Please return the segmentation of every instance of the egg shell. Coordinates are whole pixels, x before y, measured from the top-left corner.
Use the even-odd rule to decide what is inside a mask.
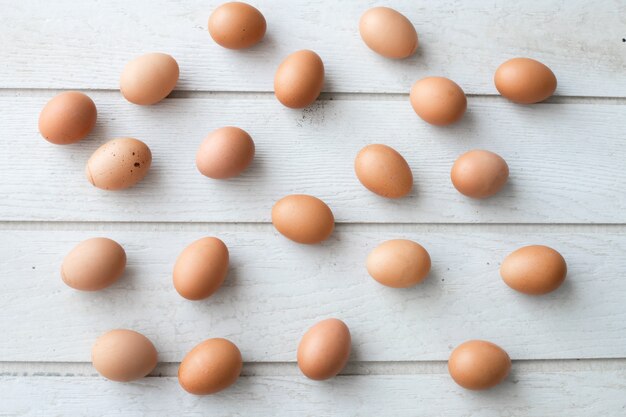
[[[561,254],[555,250],[549,247],[541,245],[531,245],[517,249],[506,257],[502,263],[500,270],[501,277],[508,286],[517,291],[531,295],[539,295],[548,293],[557,289],[565,280],[567,273],[567,266],[565,260]]]
[[[123,95],[129,102],[140,105],[152,105],[162,100],[169,95],[176,85],[179,77],[179,67],[176,61],[172,56],[162,53],[149,53],[140,56],[128,62],[122,72],[120,80],[120,89]]]
[[[96,123],[97,115],[96,105],[91,98],[82,93],[74,91],[70,91],[59,94],[53,98],[45,105],[40,114],[38,124],[39,130],[42,136],[48,141],[52,143],[62,145],[75,143],[84,138],[92,131]]]
[[[418,46],[418,35],[412,23],[404,15],[393,9],[386,7],[375,7],[366,11],[362,16],[359,23],[359,29],[361,37],[367,46],[375,52],[385,57],[392,58],[406,58],[414,54]]]
[[[229,252],[227,247],[220,239],[213,237],[206,237],[195,241],[185,248],[179,256],[175,264],[173,274],[173,281],[176,291],[183,297],[190,300],[200,300],[209,297],[219,289],[227,276],[229,264]]]
[[[511,365],[511,361],[508,355],[502,348],[488,341],[476,340],[470,340],[460,345],[453,350],[449,359],[448,364],[449,373],[457,384],[467,389],[474,390],[481,390],[493,387],[503,381],[509,373]]]
[[[287,196],[276,202],[272,209],[272,222],[274,226],[282,235],[295,242],[307,244],[314,244],[326,240],[332,233],[334,229],[334,217],[332,212],[328,206],[321,200],[315,197],[308,195],[297,194]]]
[[[104,377],[113,381],[124,382],[136,380],[146,376],[157,366],[157,350],[149,339],[136,331],[124,329],[117,329],[107,332],[98,338],[92,348],[92,363],[96,370]]]
[[[220,128],[210,133],[204,140],[197,151],[196,158],[196,165],[199,172],[208,177],[215,179],[223,179],[233,177],[238,175],[246,169],[251,163],[254,157],[255,151],[255,146],[253,140],[247,132],[237,127],[228,126]]]
[[[241,353],[235,344],[223,338],[213,338],[204,341],[193,348],[184,358],[179,367],[178,374],[179,384],[189,393],[197,395],[206,395],[215,393],[225,389],[235,383],[239,376],[243,365]]]
[[[303,108],[308,106],[314,102],[321,92],[324,82],[324,66],[322,60],[315,52],[308,50],[300,50],[290,55],[282,61],[276,72],[274,80],[274,89],[276,98],[285,106],[291,108]]]
[[[443,77],[427,77],[416,82],[412,87],[410,93],[410,101],[413,108],[419,117],[428,123],[435,125],[442,126],[451,124],[461,119],[466,110],[467,102],[466,96],[461,87],[451,80]]]
[[[469,197],[478,199],[490,197],[500,191],[507,182],[509,174],[509,169],[505,160],[498,155],[492,152],[484,150],[472,150],[461,155],[454,163],[451,172],[451,180],[455,188],[462,194]]]
[[[530,104],[543,101],[550,97],[555,91],[557,86],[557,81],[556,77],[549,67],[538,61],[528,58],[513,58],[500,65],[496,71],[494,77],[494,82],[497,89],[502,96],[514,102],[522,104]]]
[[[380,144],[373,144],[365,147],[359,152],[355,160],[354,168],[358,179],[367,189],[381,196],[389,198],[400,198],[410,193],[413,185],[413,176],[410,167],[404,158],[395,150],[388,146]]]
[[[387,240],[371,251],[367,258],[366,265],[368,272],[375,280],[384,285],[395,288],[407,288],[415,285],[423,281],[427,276],[431,267],[431,260],[428,252],[420,245],[414,241],[403,239]]]
[[[92,185],[105,190],[118,190],[128,188],[134,185],[143,179],[146,175],[151,165],[152,159],[152,155],[150,150],[146,144],[134,138],[115,138],[104,144],[95,151],[89,159],[86,166],[86,174],[87,178]]]
[[[335,376],[344,368],[348,361],[351,349],[351,338],[349,329],[343,321],[334,318],[330,318],[319,322],[307,330],[300,342],[297,352],[297,359],[298,365],[303,374],[309,378],[315,380],[323,380],[331,378]]]
[[[225,48],[237,50],[250,47],[261,41],[265,34],[266,30],[266,21],[263,15],[259,10],[248,4],[241,2],[229,2],[221,5],[214,10],[209,19],[208,24],[208,30],[211,36],[216,43]]]
[[[61,276],[64,283],[74,289],[85,291],[96,291],[107,287],[114,283],[122,276],[126,265],[126,255],[123,247],[113,240],[102,237],[98,237],[85,240],[72,249],[64,258],[61,269]]]

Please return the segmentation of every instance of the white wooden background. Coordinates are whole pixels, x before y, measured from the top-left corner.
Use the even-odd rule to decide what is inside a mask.
[[[625,416],[626,410],[626,3],[622,0],[433,1],[393,0],[383,3],[402,11],[415,24],[421,40],[417,55],[405,61],[389,61],[370,52],[358,37],[358,18],[375,1],[256,0],[269,23],[265,41],[246,52],[227,51],[212,43],[205,25],[218,0],[0,1],[0,415],[174,415],[361,416]],[[240,346],[245,360],[243,375],[233,388],[211,397],[191,397],[177,385],[177,361],[200,340],[218,336],[228,337]],[[88,360],[94,338],[112,327],[129,327],[145,333],[157,345],[161,363],[149,378],[125,385],[99,378]],[[178,296],[171,283],[172,264],[184,246],[205,234],[222,237],[231,250],[231,271],[223,289],[207,301],[191,303]],[[111,288],[90,295],[64,287],[58,272],[63,256],[78,242],[91,236],[109,236],[124,245],[128,255],[127,274]],[[153,149],[154,165],[143,183],[128,191],[109,193],[94,188],[84,179],[83,168],[89,154],[107,139],[121,135],[141,138]],[[331,316],[343,318],[351,328],[354,346],[351,362],[341,376],[329,382],[310,382],[298,372],[294,354],[301,334],[315,321]],[[502,283],[497,272],[502,258],[520,245],[542,242],[558,249],[568,261],[569,278],[559,291],[538,299],[514,293]],[[433,256],[432,274],[424,284],[409,290],[385,289],[369,278],[363,264],[368,252],[381,241],[400,236],[421,242]],[[339,225],[330,240],[315,247],[295,245],[277,234],[269,222],[271,206],[280,197],[297,191],[321,196],[333,210]],[[446,361],[452,348],[468,338],[490,339],[505,348],[514,360],[511,378],[494,390],[472,393],[456,386],[446,372]],[[181,65],[181,80],[172,97],[151,108],[130,105],[116,90],[121,67],[133,56],[152,51],[171,53]],[[66,88],[86,91],[98,104],[98,125],[91,136],[77,145],[62,147],[47,144],[37,132],[37,114],[48,99]],[[254,165],[239,178],[214,182],[196,173],[193,156],[201,140],[210,130],[231,123],[250,131],[258,147]],[[415,189],[408,198],[386,202],[363,189],[353,173],[352,162],[360,147],[373,142],[389,143],[406,157],[415,175]],[[286,54],[305,47],[318,51],[328,74],[322,98],[307,110],[289,110],[279,105],[271,93],[274,69]],[[497,66],[512,56],[532,56],[551,66],[559,80],[557,95],[544,104],[517,107],[497,96],[491,79]],[[471,148],[488,148],[505,157],[512,171],[509,185],[497,197],[477,203],[460,196],[449,183],[449,169],[456,156]],[[469,94],[468,112],[460,124],[436,129],[418,119],[407,102],[410,84],[426,75],[448,75]]]

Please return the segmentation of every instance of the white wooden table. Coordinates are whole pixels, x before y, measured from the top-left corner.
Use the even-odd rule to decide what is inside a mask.
[[[205,24],[217,2],[213,0],[0,1],[0,415],[121,415],[406,416],[626,416],[626,28],[625,0],[439,1],[388,0],[387,4],[406,14],[416,26],[421,44],[416,57],[393,62],[369,52],[358,36],[358,19],[375,1],[254,0],[269,22],[263,43],[245,52],[225,51],[210,40]],[[178,387],[177,363],[198,341],[219,336],[233,340],[241,348],[245,363],[242,377],[233,388],[210,397],[193,397]],[[180,298],[171,285],[172,263],[185,245],[204,235],[219,235],[231,249],[231,271],[224,287],[208,301],[193,303]],[[99,378],[90,364],[90,347],[99,334],[116,327],[132,328],[146,334],[157,346],[161,363],[150,377],[125,385]],[[128,266],[126,276],[108,290],[92,294],[75,292],[63,285],[58,272],[62,258],[78,241],[93,236],[110,236],[127,248]],[[143,139],[153,150],[154,165],[144,182],[129,190],[110,194],[92,187],[82,174],[86,158],[103,142],[119,135]],[[295,352],[301,334],[313,323],[330,315],[345,319],[353,334],[353,356],[342,376],[323,383],[308,380],[296,369]],[[555,293],[539,298],[521,296],[502,284],[497,269],[506,253],[531,242],[551,245],[566,257],[570,271],[565,285]],[[425,284],[408,290],[385,289],[369,278],[363,264],[367,253],[380,242],[398,236],[420,241],[431,253],[434,269]],[[452,348],[470,337],[488,339],[504,347],[514,360],[512,374],[505,383],[487,392],[468,392],[453,384],[445,363]],[[317,247],[301,246],[285,240],[269,224],[272,203],[289,193],[309,193],[324,199],[334,211],[338,224],[332,239]],[[37,134],[37,114],[48,99],[66,88],[86,91],[98,104],[98,126],[86,141],[65,148],[48,144]],[[131,57],[150,51],[170,52],[179,62],[182,76],[172,97],[149,109],[127,103],[117,90],[120,70]],[[234,124],[249,131],[257,144],[256,162],[240,178],[213,182],[197,173],[193,159],[200,141],[211,129]],[[389,144],[406,156],[415,176],[415,192],[400,201],[384,201],[364,189],[353,174],[353,158],[363,145],[376,142]],[[327,72],[325,94],[310,108],[300,111],[283,108],[272,95],[273,72],[284,56],[303,47],[313,49],[323,58]],[[513,56],[529,56],[549,64],[559,79],[558,93],[545,104],[516,106],[498,96],[491,79],[498,64]],[[495,198],[477,202],[462,197],[449,183],[450,166],[458,154],[473,148],[487,148],[505,157],[512,172],[509,186]],[[461,122],[445,129],[428,126],[412,112],[407,92],[414,81],[426,75],[445,75],[457,81],[469,95],[468,112]]]

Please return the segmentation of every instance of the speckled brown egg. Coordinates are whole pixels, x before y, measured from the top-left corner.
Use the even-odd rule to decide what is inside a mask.
[[[92,348],[92,363],[96,370],[107,379],[120,382],[126,382],[139,379],[149,374],[157,366],[157,351],[149,339],[136,331],[124,329],[117,329],[107,332],[98,338]]]
[[[276,202],[272,209],[272,222],[275,228],[283,235],[289,239],[298,243],[311,244],[319,243],[327,239],[332,233],[334,229],[334,217],[330,208],[321,200],[313,196],[297,194],[287,196]]]
[[[502,96],[514,102],[522,104],[530,104],[543,101],[550,97],[555,91],[557,86],[557,80],[554,74],[549,67],[538,61],[528,58],[514,58],[502,63],[495,72],[494,81],[496,87]]]
[[[484,150],[473,150],[461,155],[454,163],[451,172],[451,180],[455,188],[461,193],[466,196],[479,199],[489,197],[495,194],[501,190],[507,182],[509,174],[509,169],[505,160],[495,153]]]
[[[134,138],[116,138],[104,144],[95,151],[89,159],[86,166],[86,175],[90,183],[99,188],[106,190],[118,190],[128,188],[134,185],[143,179],[146,175],[151,165],[152,159],[152,155],[150,150],[146,144]]]
[[[358,179],[367,189],[381,196],[389,198],[400,198],[410,193],[413,185],[413,178],[411,170],[407,162],[396,150],[388,146],[380,144],[373,144],[365,147],[359,152],[355,160],[354,168]]]
[[[309,378],[315,380],[323,380],[331,378],[335,376],[344,368],[348,361],[351,349],[351,338],[349,329],[343,321],[334,318],[330,318],[319,322],[306,331],[301,340],[297,350],[297,359],[298,365],[303,374]]]
[[[220,128],[210,133],[204,140],[197,151],[196,158],[196,165],[200,173],[208,177],[215,179],[223,179],[233,177],[238,175],[246,169],[251,163],[254,157],[255,151],[255,145],[249,134],[245,131],[237,127],[228,126]]]
[[[82,93],[74,91],[68,91],[60,94],[51,99],[44,107],[40,113],[38,125],[41,135],[48,141],[52,143],[62,145],[75,143],[84,138],[90,133],[96,124],[97,114],[97,110],[95,104],[90,97]]]
[[[410,20],[396,10],[386,7],[375,7],[368,10],[362,15],[359,25],[359,29],[361,37],[368,47],[380,55],[390,58],[406,58],[414,54],[418,46],[418,35],[413,25]]]
[[[192,394],[199,395],[206,395],[215,393],[223,390],[234,384],[240,375],[243,364],[241,353],[235,344],[223,338],[213,338],[204,341],[193,348],[183,359],[178,369],[178,380],[183,389]]]
[[[173,281],[176,291],[185,298],[191,300],[200,300],[209,297],[219,289],[227,276],[229,264],[229,252],[227,247],[220,239],[213,237],[206,237],[195,241],[185,248],[179,256],[175,264],[173,274]]]
[[[481,390],[490,388],[502,382],[508,376],[511,366],[511,361],[508,355],[502,348],[488,341],[476,340],[470,340],[460,345],[454,349],[449,359],[448,364],[449,373],[457,384],[467,389],[474,390]]]
[[[232,49],[241,49],[250,47],[261,41],[265,34],[266,30],[266,20],[260,11],[252,6],[242,2],[229,2],[223,4],[215,9],[211,15],[208,22],[208,30],[211,36],[216,43],[225,48]]]
[[[179,67],[176,61],[172,56],[162,53],[149,53],[140,56],[127,63],[121,75],[120,84],[120,89],[123,95],[129,102],[140,105],[152,105],[162,100],[169,95],[176,86],[179,76]]]
[[[395,288],[407,288],[415,285],[423,281],[427,276],[431,267],[431,260],[428,252],[420,245],[414,241],[403,239],[387,240],[371,251],[367,258],[366,265],[369,275],[383,285]]]
[[[68,253],[63,261],[61,269],[61,276],[64,283],[75,289],[85,291],[95,291],[100,290],[109,286],[118,280],[123,274],[126,264],[126,254],[122,246],[110,239],[102,237],[98,237],[85,240],[80,243]]]
[[[565,280],[567,273],[567,265],[562,255],[555,250],[549,247],[541,245],[530,245],[518,249],[507,256],[502,263],[500,270],[501,277],[508,286],[517,291],[531,295],[539,295],[548,293],[557,289]]]
[[[324,82],[324,66],[322,60],[315,52],[308,50],[300,50],[288,56],[279,66],[276,72],[274,80],[274,90],[276,98],[285,106],[291,108],[303,108],[308,106],[314,102],[321,92]]]
[[[413,86],[410,92],[410,101],[413,108],[419,117],[428,123],[435,125],[442,126],[451,124],[461,119],[466,110],[467,102],[466,96],[461,87],[451,80],[443,77],[427,77],[416,82]]]

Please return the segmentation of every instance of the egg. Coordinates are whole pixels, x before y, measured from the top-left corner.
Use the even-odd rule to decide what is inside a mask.
[[[530,104],[543,101],[550,97],[555,91],[557,86],[557,80],[554,74],[549,67],[538,61],[528,58],[514,58],[505,62],[499,66],[495,73],[494,82],[497,89],[502,96],[514,102],[522,104]]]
[[[208,177],[215,179],[223,179],[233,177],[238,175],[246,169],[251,163],[254,157],[255,151],[255,146],[253,140],[247,132],[237,127],[233,127],[229,126],[220,128],[210,133],[204,140],[197,151],[196,158],[196,165],[199,172]]]
[[[104,144],[97,149],[88,160],[86,167],[86,176],[90,183],[98,188],[106,190],[118,190],[128,188],[134,185],[143,179],[146,175],[151,165],[152,159],[152,155],[150,150],[146,144],[134,138],[116,138]]]
[[[190,300],[200,300],[209,297],[219,289],[227,276],[229,264],[229,252],[227,247],[220,239],[213,237],[206,237],[195,241],[185,248],[179,256],[175,264],[173,274],[173,281],[176,291],[183,297]]]
[[[453,350],[449,359],[448,364],[449,373],[457,384],[467,389],[474,390],[481,390],[493,387],[503,381],[509,373],[511,366],[511,361],[508,355],[502,348],[488,341],[476,340],[470,340],[460,345]]]
[[[367,270],[371,277],[383,285],[395,288],[407,288],[415,285],[423,281],[427,276],[431,267],[431,260],[428,252],[419,244],[410,240],[402,239],[387,240],[371,251],[367,258],[366,265]]]
[[[120,82],[120,89],[123,95],[129,102],[140,105],[152,105],[162,100],[169,95],[176,86],[179,76],[179,67],[176,61],[172,56],[162,53],[149,53],[140,56],[127,63],[121,75]]]
[[[359,152],[355,160],[354,168],[358,179],[367,189],[381,196],[389,198],[400,198],[410,193],[413,185],[413,177],[409,166],[405,159],[395,150],[388,146],[380,144],[373,144],[365,147]]]
[[[308,106],[314,102],[321,92],[324,82],[324,66],[322,60],[315,52],[308,50],[300,50],[288,56],[279,66],[276,72],[274,80],[274,89],[276,98],[285,106],[291,108],[303,108]]]
[[[410,93],[410,101],[413,108],[417,115],[425,121],[433,125],[442,126],[451,124],[461,119],[466,110],[467,104],[466,96],[461,87],[451,80],[443,77],[427,77],[416,82],[412,87]]]
[[[334,318],[330,318],[319,322],[306,331],[300,342],[297,351],[297,359],[298,365],[303,374],[309,378],[315,380],[323,380],[331,378],[335,376],[344,368],[348,361],[351,349],[351,338],[349,329],[343,321]]]
[[[71,144],[79,141],[87,136],[93,129],[96,123],[97,111],[95,104],[88,96],[82,93],[74,91],[68,91],[60,94],[51,99],[44,107],[40,113],[38,125],[41,135],[49,142],[60,145]]]
[[[183,389],[192,394],[199,395],[206,395],[215,393],[223,390],[234,384],[240,375],[243,364],[241,353],[235,344],[223,338],[213,338],[204,341],[193,348],[183,359],[178,369],[178,380]]]
[[[157,351],[149,339],[136,331],[124,329],[117,329],[107,332],[98,338],[92,348],[92,363],[96,370],[107,379],[120,382],[126,382],[139,379],[148,375],[157,366]]]
[[[276,202],[272,209],[272,222],[275,228],[283,235],[289,239],[296,242],[306,244],[313,244],[321,242],[327,239],[332,233],[334,229],[334,217],[332,212],[328,206],[321,200],[313,196],[297,194],[287,196]]]
[[[208,24],[208,30],[211,36],[216,43],[225,48],[232,49],[241,49],[250,47],[261,41],[265,34],[266,30],[266,20],[259,10],[248,4],[241,2],[229,2],[223,4],[214,10],[209,19]]]
[[[396,10],[386,7],[375,7],[366,11],[362,16],[359,23],[359,29],[361,37],[367,46],[375,52],[385,57],[392,58],[406,58],[414,54],[418,46],[418,36],[416,31],[410,20]]]
[[[484,150],[473,150],[463,154],[455,161],[451,170],[451,180],[455,188],[462,194],[469,197],[479,199],[490,197],[500,191],[507,182],[509,174],[509,169],[507,164],[504,159],[495,153]]]
[[[126,254],[122,246],[110,239],[102,237],[98,237],[85,240],[72,249],[63,260],[61,268],[61,276],[64,283],[74,289],[85,291],[96,291],[108,287],[119,279],[123,274],[126,264]]]
[[[539,295],[548,293],[557,289],[565,280],[567,273],[567,265],[562,255],[555,250],[549,247],[541,245],[530,245],[518,249],[507,256],[502,263],[500,270],[501,277],[508,286],[517,291],[531,295]]]

